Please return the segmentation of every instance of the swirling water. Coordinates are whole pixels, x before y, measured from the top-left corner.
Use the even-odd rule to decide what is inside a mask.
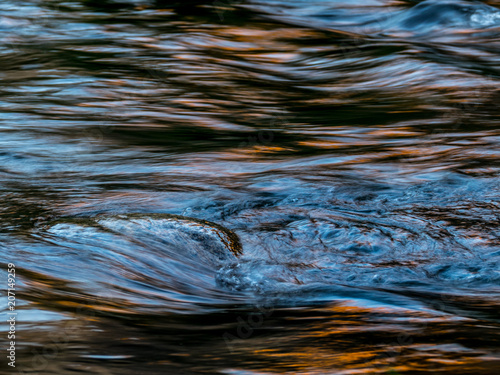
[[[6,1],[0,7],[0,190],[0,251],[6,290],[8,262],[16,265],[16,369],[9,367],[3,355],[1,373],[72,374],[348,374],[367,373],[496,374],[500,365],[500,239],[499,130],[500,3],[496,1],[284,0],[257,1],[233,0],[138,0]],[[2,348],[7,348],[7,335],[2,332]]]

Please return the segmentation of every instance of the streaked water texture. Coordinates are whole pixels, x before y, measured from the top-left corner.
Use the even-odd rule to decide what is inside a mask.
[[[15,263],[17,279],[16,372],[30,374],[245,374],[497,374],[500,363],[500,216],[499,151],[500,5],[498,1],[283,0],[259,1],[141,0],[7,1],[0,4],[0,257],[3,264]],[[0,373],[14,373],[2,357]],[[2,332],[2,349],[8,344]]]

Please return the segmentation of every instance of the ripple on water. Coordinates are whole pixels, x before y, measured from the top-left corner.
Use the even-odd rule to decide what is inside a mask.
[[[95,301],[96,310],[111,311],[128,314],[146,310],[152,312],[156,310],[162,312],[196,309],[203,305],[216,305],[232,299],[215,283],[215,272],[223,265],[236,260],[242,249],[237,236],[229,230],[214,223],[175,215],[161,214],[137,215],[101,216],[89,218],[62,219],[36,231],[37,249],[38,257],[45,258],[45,263],[39,263],[36,254],[18,271],[27,277],[26,285],[31,288],[31,295],[54,306],[62,306],[69,301],[73,303],[82,303],[90,297]],[[57,258],[57,263],[46,262],[52,258]]]

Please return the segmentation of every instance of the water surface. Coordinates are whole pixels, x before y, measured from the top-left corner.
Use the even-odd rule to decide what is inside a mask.
[[[155,1],[6,1],[0,7],[0,251],[1,262],[16,264],[17,292],[16,370],[9,368],[2,357],[2,373],[65,374],[418,374],[496,374],[500,365],[500,270],[499,98],[500,4],[496,1],[391,1],[387,0]]]

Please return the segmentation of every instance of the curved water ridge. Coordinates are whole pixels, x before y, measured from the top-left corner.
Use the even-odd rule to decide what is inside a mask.
[[[235,260],[242,249],[237,236],[230,231],[214,223],[175,215],[161,214],[151,215],[131,214],[115,216],[103,215],[92,218],[63,219],[38,230],[33,234],[37,244],[31,257],[24,262],[18,272],[25,276],[30,298],[43,301],[44,305],[63,309],[66,304],[93,304],[97,311],[130,314],[159,311],[158,312],[191,310],[198,311],[208,304],[212,306],[231,301],[232,297],[216,286],[214,275],[219,267]],[[48,259],[58,259],[57,263],[47,262]],[[65,268],[60,270],[61,261]],[[45,260],[41,262],[41,253]]]
[[[268,17],[315,28],[336,30],[374,36],[391,34],[405,36],[413,35],[424,36],[432,33],[440,35],[444,33],[459,32],[465,30],[475,30],[479,31],[500,26],[500,9],[477,1],[472,2],[457,0],[427,0],[416,3],[408,2],[402,6],[401,2],[375,2],[363,6],[360,1],[359,7],[365,11],[360,10],[352,11],[353,6],[352,2],[340,2],[320,1],[312,2],[308,8],[301,3],[297,8],[287,2],[275,1],[258,6]]]
[[[416,5],[397,17],[393,22],[396,25],[400,25],[402,28],[410,30],[429,30],[437,28],[441,29],[454,27],[471,28],[494,27],[500,25],[500,10],[492,6],[477,2],[453,1],[445,1],[427,0]]]

